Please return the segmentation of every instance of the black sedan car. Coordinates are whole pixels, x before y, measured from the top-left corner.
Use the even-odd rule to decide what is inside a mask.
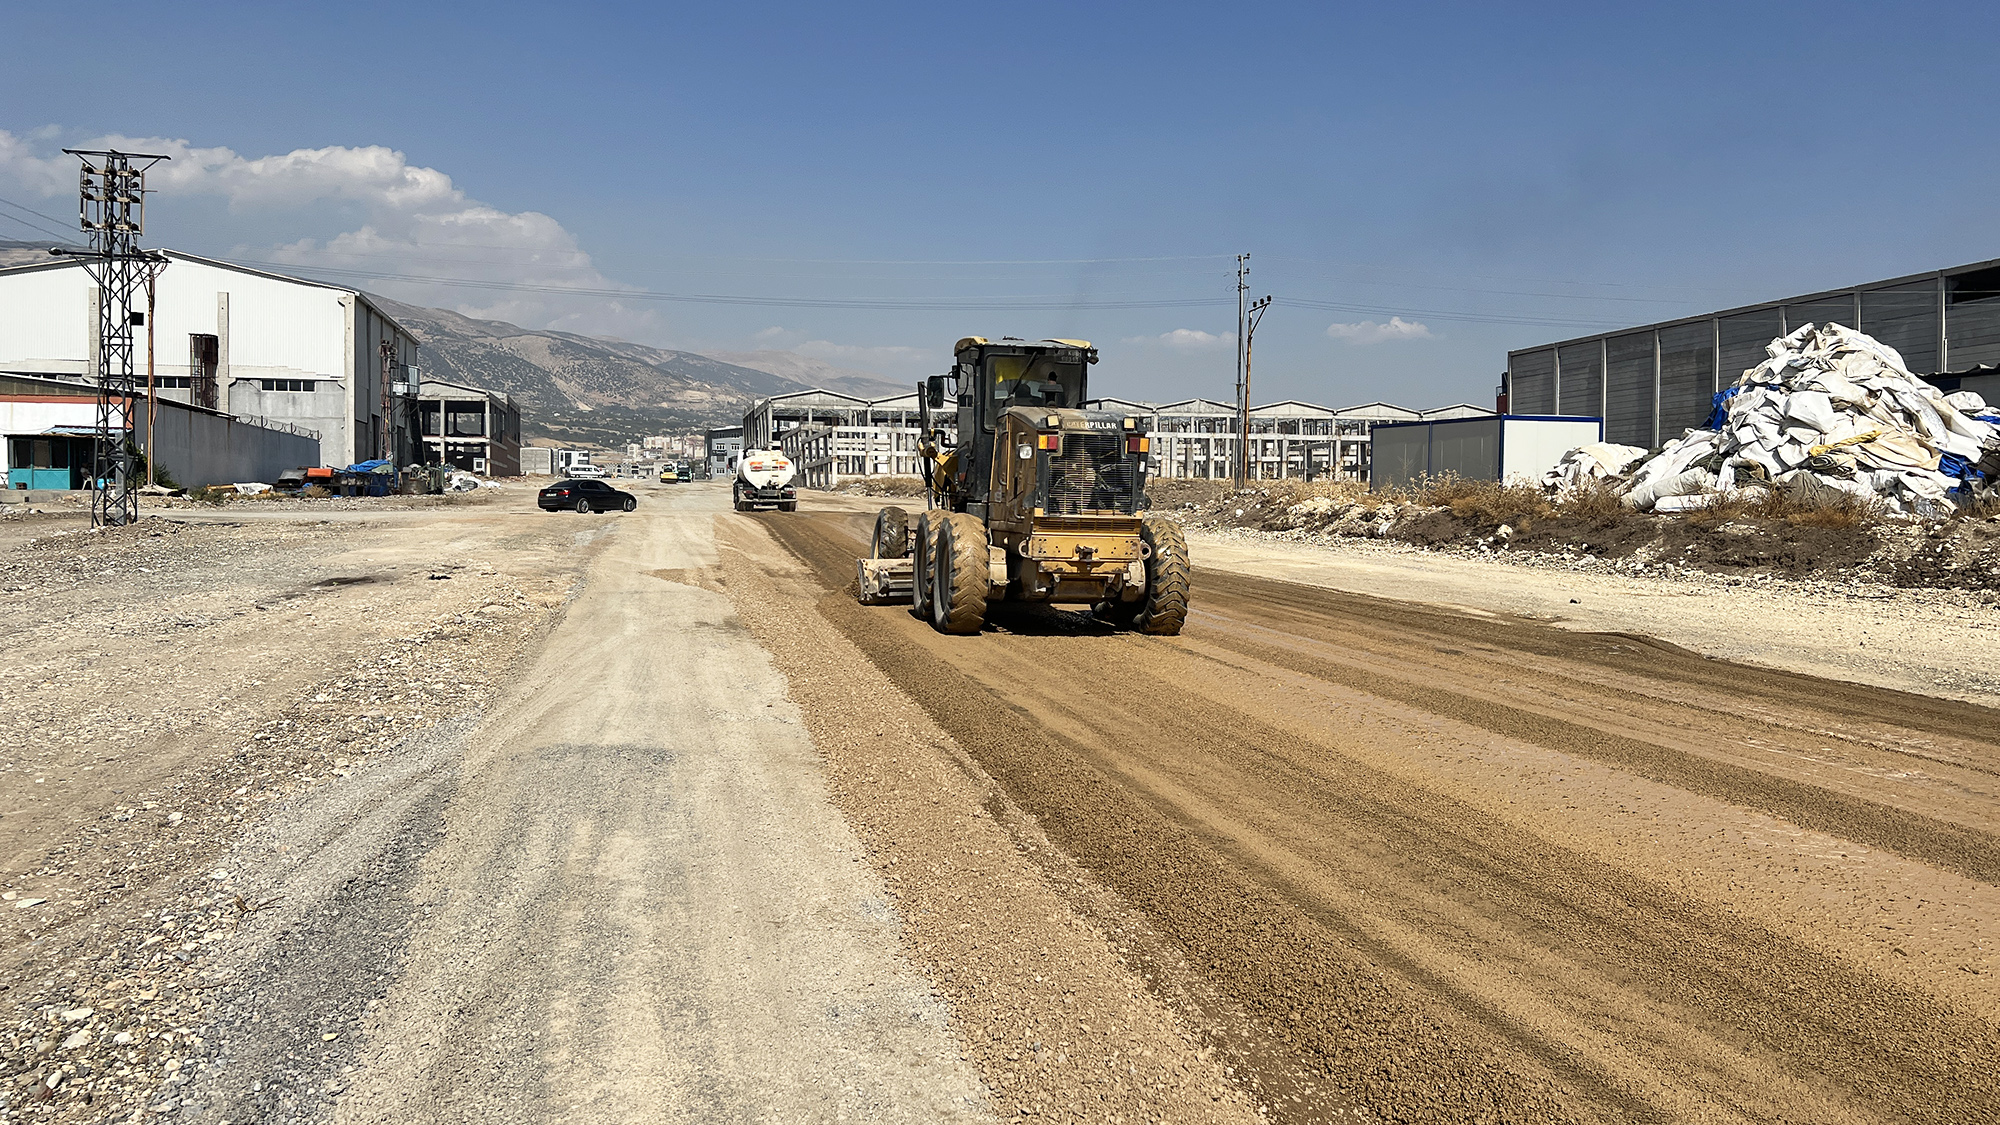
[[[613,510],[632,511],[636,508],[636,496],[614,488],[601,480],[585,479],[569,479],[557,482],[540,490],[538,494],[538,506],[546,511],[573,510],[579,513]]]

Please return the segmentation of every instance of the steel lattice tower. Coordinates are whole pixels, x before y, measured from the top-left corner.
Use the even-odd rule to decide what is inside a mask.
[[[79,224],[89,240],[89,253],[76,255],[98,283],[97,413],[92,508],[92,526],[120,526],[137,520],[135,420],[136,393],[133,328],[133,297],[166,262],[163,256],[138,247],[143,228],[145,171],[168,156],[65,149],[80,158]]]

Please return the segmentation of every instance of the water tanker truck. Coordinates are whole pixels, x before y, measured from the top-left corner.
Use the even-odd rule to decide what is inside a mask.
[[[1191,565],[1181,529],[1173,520],[1151,512],[1145,489],[1149,443],[1145,419],[1088,404],[1085,376],[1099,354],[1087,341],[966,338],[957,342],[953,372],[918,384],[926,511],[883,508],[877,516],[869,557],[858,561],[859,592],[864,605],[907,601],[941,633],[971,634],[981,631],[990,605],[1011,602],[1088,604],[1102,621],[1150,634],[1176,635],[1186,619]]]
[[[796,510],[795,468],[791,460],[777,449],[743,451],[737,459],[735,479],[732,486],[735,511],[749,511],[772,508],[788,512]]]

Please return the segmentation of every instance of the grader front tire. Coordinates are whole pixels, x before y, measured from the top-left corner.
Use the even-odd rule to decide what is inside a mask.
[[[1186,619],[1191,587],[1191,565],[1183,532],[1177,523],[1163,517],[1147,516],[1142,523],[1141,540],[1151,549],[1146,564],[1148,584],[1143,606],[1132,622],[1141,633],[1169,636],[1179,635]]]
[[[882,559],[900,559],[908,555],[908,512],[895,506],[879,510],[871,543],[871,557]]]

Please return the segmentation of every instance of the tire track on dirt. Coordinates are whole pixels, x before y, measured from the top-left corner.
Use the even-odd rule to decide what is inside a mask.
[[[820,609],[977,758],[1074,858],[1152,918],[1203,973],[1243,1001],[1275,1043],[1329,1075],[1338,1089],[1380,1112],[1441,1119],[1676,1120],[1701,1109],[1749,1119],[1784,1117],[1785,1084],[1826,1097],[1819,1120],[1881,1116],[1945,1123],[2000,1113],[1991,1076],[2000,1048],[1992,1028],[1871,973],[1341,755],[1336,731],[1302,745],[1301,730],[1259,721],[1254,696],[1233,707],[1191,698],[1187,685],[1225,674],[1200,652],[1209,645],[1282,676],[1293,674],[1396,700],[1537,745],[1602,742],[1605,732],[1514,708],[1509,732],[1477,718],[1492,702],[1379,674],[1367,681],[1285,649],[1198,625],[1183,644],[1090,634],[1090,627],[1056,619],[1043,635],[991,635],[945,648],[836,592]],[[1451,980],[1362,918],[1385,908],[1315,874],[1308,828],[1402,857],[1403,925],[1421,928],[1440,902],[1458,902],[1466,918],[1512,920],[1519,939],[1589,966],[1592,987],[1623,990],[1654,1052],[1635,1067],[1564,1041]],[[855,545],[832,520],[771,521],[771,530],[836,590],[848,585]],[[1280,595],[1298,588],[1261,580],[1256,594],[1232,587],[1236,576],[1202,572],[1197,604],[1207,615],[1296,618]],[[1281,835],[1250,846],[1214,821],[1203,785],[1241,788],[1229,798],[1271,807],[1294,828],[1290,854]],[[1983,843],[1929,839],[1942,821],[1843,797],[1835,810],[1867,828],[1880,809],[1930,859],[1978,856]],[[1563,655],[1553,629],[1508,623],[1464,637]],[[1050,685],[1005,688],[1007,667],[1061,670]],[[1745,1059],[1672,1058],[1673,1044],[1718,1044]],[[1409,641],[1414,649],[1466,618],[1433,613]],[[1785,798],[1825,804],[1826,791],[1786,780]],[[1742,789],[1772,780],[1732,765],[1721,779]],[[1640,1074],[1651,1066],[1683,1089],[1650,1091]],[[1690,785],[1721,783],[1695,769],[1715,764],[1699,757],[1685,769]],[[1293,622],[1300,635],[1317,640],[1325,621]],[[1768,1092],[1755,1089],[1760,1072],[1788,1076]],[[1077,666],[1079,644],[1090,645],[1099,666]],[[1161,705],[1175,707],[1171,728],[1160,724]]]

